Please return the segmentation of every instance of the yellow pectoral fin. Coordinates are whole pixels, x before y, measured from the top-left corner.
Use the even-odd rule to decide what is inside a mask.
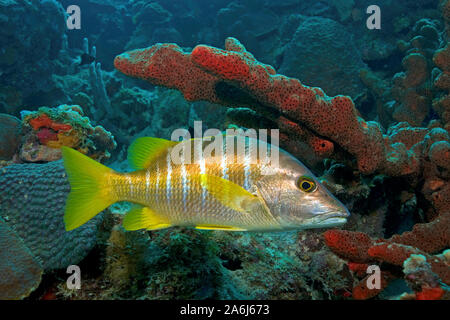
[[[163,139],[151,137],[143,137],[135,140],[131,145],[128,150],[128,160],[131,167],[137,170],[148,168],[153,161],[164,152],[169,148],[179,143],[179,142]]]
[[[168,228],[172,225],[169,220],[162,216],[156,213],[152,210],[150,208],[135,204],[126,215],[123,221],[123,226],[126,230],[131,231],[143,229],[154,230]]]
[[[239,212],[247,213],[251,210],[252,205],[259,201],[258,197],[252,194],[237,184],[228,180],[216,176],[205,174],[200,174],[200,183],[211,195],[225,206]]]
[[[239,227],[226,226],[214,225],[202,224],[204,225],[199,225],[195,226],[196,229],[205,230],[216,230],[233,231],[246,231],[246,229],[238,228]]]

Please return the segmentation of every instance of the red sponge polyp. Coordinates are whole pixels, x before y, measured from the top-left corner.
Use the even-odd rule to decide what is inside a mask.
[[[146,80],[154,84],[179,90],[188,101],[204,100],[225,105],[229,104],[230,99],[220,99],[215,89],[218,82],[225,82],[239,89],[261,105],[290,120],[305,127],[309,133],[336,143],[356,158],[359,170],[366,175],[386,167],[386,149],[381,128],[367,122],[360,118],[351,98],[346,96],[329,97],[319,88],[306,86],[296,79],[277,74],[274,68],[256,60],[236,38],[227,38],[225,42],[225,50],[205,45],[198,45],[190,52],[185,52],[175,44],[156,44],[152,47],[130,51],[120,55],[115,60],[115,67],[124,74]],[[328,155],[332,144],[327,144],[323,150],[312,148],[316,154]],[[243,101],[241,107],[255,107]],[[271,121],[280,122],[276,115]],[[293,132],[282,132],[290,136]]]
[[[353,262],[366,262],[371,260],[371,258],[367,253],[368,249],[372,246],[373,240],[367,235],[361,232],[354,232],[343,230],[329,230],[324,233],[325,241],[328,247],[330,247],[335,253],[352,261]]]
[[[160,43],[148,48],[132,50],[117,56],[114,61],[114,65],[116,69],[127,75],[145,80],[157,85],[163,86],[176,89],[183,93],[184,97],[189,101],[193,101],[204,100],[214,102],[219,102],[214,88],[219,79],[212,75],[204,71],[193,63],[190,54],[185,54],[180,47],[174,44],[162,44]]]
[[[204,68],[210,72],[219,75],[225,79],[231,81],[235,80],[239,81],[239,80],[250,77],[250,69],[249,65],[250,60],[246,59],[241,53],[234,52],[220,49],[203,45],[199,45],[194,48],[191,54],[193,61],[199,66]]]
[[[40,114],[39,116],[30,120],[29,121],[30,126],[35,130],[39,130],[41,128],[49,128],[57,132],[61,131],[65,132],[71,130],[72,126],[71,125],[58,123],[49,118],[46,114]]]
[[[416,295],[416,299],[419,300],[440,300],[443,296],[445,292],[442,288],[438,287],[434,288],[424,288],[421,292],[417,292]]]

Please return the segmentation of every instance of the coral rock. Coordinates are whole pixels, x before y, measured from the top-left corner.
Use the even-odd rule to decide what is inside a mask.
[[[21,131],[21,125],[20,120],[12,116],[5,114],[0,114],[0,160],[10,160],[17,151],[19,147],[20,143]]]
[[[110,157],[109,151],[115,150],[116,144],[113,136],[102,127],[100,126],[93,127],[88,118],[83,116],[83,111],[80,106],[72,105],[62,105],[55,108],[40,107],[38,111],[34,112],[22,111],[22,118],[23,126],[27,133],[24,138],[24,142],[21,148],[20,153],[21,159],[25,161],[32,162],[53,161],[61,158],[61,152],[59,149],[63,146],[67,146],[73,148],[98,160]]]
[[[80,262],[95,244],[97,228],[102,219],[102,215],[96,217],[81,227],[69,232],[65,230],[63,218],[65,202],[70,189],[62,161],[45,164],[15,164],[2,168],[0,172],[0,216],[5,220],[7,225],[13,226],[16,233],[37,260],[41,262],[44,270],[58,269]]]
[[[40,283],[43,270],[39,262],[33,256],[29,249],[25,246],[23,242],[11,228],[0,217],[0,300],[7,300],[20,299],[29,295],[31,291],[35,289]]]
[[[336,21],[327,18],[319,17],[309,17],[302,22],[287,45],[283,55],[283,61],[280,67],[280,73],[296,78],[303,79],[306,84],[320,87],[330,95],[345,94],[354,98],[363,92],[363,86],[359,77],[359,70],[366,67],[357,49],[350,33],[346,31],[345,27]],[[344,1],[335,1],[341,3]]]
[[[433,144],[430,149],[429,154],[431,161],[439,167],[444,168],[447,170],[450,170],[450,143],[446,141],[438,141]]]
[[[450,214],[445,212],[433,221],[425,224],[417,224],[412,231],[404,233],[400,235],[395,235],[389,239],[373,239],[361,232],[357,232],[341,230],[329,230],[324,233],[325,242],[335,253],[351,262],[364,263],[382,262],[392,264],[398,266],[404,266],[410,257],[416,255],[420,255],[427,260],[430,266],[430,272],[434,273],[446,284],[450,284],[450,275],[449,260],[446,254],[434,256],[430,254],[446,248],[450,245],[450,223],[449,218]],[[381,290],[375,291],[367,291],[365,287],[360,283],[355,288],[358,297],[363,298],[369,298],[378,294]],[[385,273],[385,281],[392,279]],[[407,277],[410,272],[406,268],[405,276]],[[429,277],[427,272],[423,277]]]

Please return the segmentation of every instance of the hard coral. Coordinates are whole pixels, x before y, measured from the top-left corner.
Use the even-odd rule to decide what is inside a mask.
[[[441,95],[433,100],[433,108],[438,114],[441,118],[445,128],[448,130],[450,129],[450,67],[450,47],[448,43],[445,47],[437,50],[433,58],[433,61],[438,68],[442,70],[441,74],[436,78],[434,83],[435,87],[442,91]]]
[[[363,92],[363,86],[358,76],[359,69],[367,67],[361,58],[361,50],[358,50],[355,43],[355,39],[347,29],[341,24],[332,19],[318,16],[308,17],[303,16],[297,24],[293,22],[291,28],[295,28],[289,36],[290,40],[287,44],[283,45],[283,57],[280,67],[280,73],[293,77],[301,79],[306,83],[321,87],[329,95],[345,94],[355,98]],[[340,3],[349,1],[334,1]]]
[[[437,254],[450,246],[450,217],[449,208],[450,190],[448,182],[448,172],[445,168],[446,163],[444,156],[442,164],[436,157],[445,154],[447,143],[449,139],[447,131],[430,124],[430,128],[411,128],[405,123],[400,123],[388,133],[392,145],[402,146],[404,151],[410,150],[412,166],[422,164],[421,174],[415,178],[410,177],[407,181],[408,189],[415,188],[417,195],[427,200],[428,206],[422,203],[423,208],[426,212],[425,223],[418,223],[409,231],[394,235],[388,239],[383,239],[383,232],[369,236],[370,230],[366,229],[366,233],[340,230],[332,230],[325,232],[324,236],[327,245],[339,256],[348,261],[348,266],[360,280],[353,286],[353,297],[357,299],[366,299],[377,296],[388,284],[391,280],[397,278],[402,266],[411,255],[419,254],[426,259],[430,266],[430,273],[417,273],[413,284],[408,272],[404,271],[405,279],[416,293],[409,298],[419,299],[424,296],[431,297],[432,293],[446,288],[427,290],[437,286],[429,284],[418,287],[414,283],[423,282],[431,277],[431,273],[435,274],[437,278],[446,283],[450,283],[449,262],[448,256]],[[380,289],[368,289],[366,282],[369,278],[361,279],[364,274],[358,267],[364,265],[379,264],[382,269],[381,274],[382,280]],[[405,205],[413,199],[405,193],[400,200]],[[402,217],[402,208],[394,216]],[[397,233],[405,229],[395,229]],[[359,213],[365,210],[358,209]],[[361,225],[355,228],[362,229]]]
[[[23,127],[27,130],[21,149],[20,153],[22,160],[31,162],[42,161],[53,161],[61,158],[61,153],[59,149],[63,146],[71,147],[98,160],[101,160],[109,157],[109,151],[112,151],[116,146],[113,135],[100,126],[93,127],[88,118],[83,116],[83,110],[78,106],[62,105],[56,108],[41,107],[38,111],[34,112],[22,111],[22,118]]]
[[[441,228],[437,228],[435,223],[416,225],[411,232],[407,232],[401,235],[396,235],[389,239],[373,239],[361,232],[356,232],[341,230],[329,230],[324,233],[324,237],[327,245],[338,255],[350,261],[349,264],[353,265],[354,262],[361,263],[379,263],[383,262],[397,266],[403,266],[412,255],[422,255],[428,262],[432,271],[446,284],[450,284],[450,275],[449,260],[443,255],[430,255],[433,253],[442,250],[450,245],[449,215],[448,213],[441,217],[447,220],[439,221]],[[367,289],[365,278],[354,287],[354,291],[359,292],[354,297],[360,299],[366,299],[377,295],[383,289],[375,291]],[[385,282],[384,288],[392,278],[389,272],[383,271],[382,275]],[[405,275],[409,274],[405,271]]]
[[[434,273],[431,266],[428,262],[428,258],[420,254],[411,254],[410,257],[405,260],[403,264],[403,271],[405,275],[405,278],[408,283],[415,291],[415,299],[420,300],[438,300],[442,298],[446,292],[440,285],[440,281],[439,276]]]
[[[20,145],[21,129],[21,124],[20,120],[13,116],[6,114],[0,114],[0,160],[11,160],[14,155],[17,151]]]
[[[402,64],[405,71],[397,73],[389,80],[380,79],[368,70],[361,72],[362,80],[371,90],[376,99],[379,111],[382,115],[382,122],[386,127],[395,121],[406,122],[413,126],[421,126],[434,113],[430,112],[432,105],[442,119],[442,108],[437,98],[440,85],[445,87],[446,79],[445,71],[438,77],[439,70],[435,66],[443,70],[449,66],[442,66],[444,60],[442,55],[436,60],[436,54],[441,51],[441,43],[446,43],[441,32],[441,24],[438,20],[422,19],[417,21],[409,35],[407,41],[399,40],[398,45],[398,50],[404,53]]]
[[[38,260],[42,262],[42,266],[46,270],[61,268],[80,261],[95,244],[97,227],[102,219],[102,214],[81,227],[69,232],[65,231],[63,218],[65,201],[70,190],[70,186],[61,160],[44,164],[13,164],[0,169],[0,217],[4,219],[8,225],[13,226],[15,231]]]
[[[24,245],[22,240],[17,235],[7,224],[1,217],[0,220],[0,300],[7,300],[20,299],[29,295],[31,291],[35,289],[39,284],[41,280],[41,276],[43,272],[41,264],[35,259],[29,249]]]
[[[103,218],[103,213],[74,231],[66,232],[63,220],[65,201],[70,190],[70,186],[61,160],[44,164],[13,164],[0,169],[0,288],[0,297],[9,299],[25,297],[35,288],[39,285],[41,275],[43,271],[65,268],[69,265],[78,263],[86,256],[96,243],[97,229]],[[10,274],[13,269],[15,274]]]

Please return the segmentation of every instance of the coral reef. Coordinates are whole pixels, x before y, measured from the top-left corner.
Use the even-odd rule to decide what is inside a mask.
[[[93,127],[88,118],[83,116],[83,111],[80,106],[72,105],[62,105],[55,108],[41,107],[37,112],[22,111],[22,124],[24,132],[24,142],[21,147],[20,154],[21,159],[28,162],[49,161],[54,161],[61,158],[60,146],[67,146],[75,149],[95,159],[101,160],[110,158],[110,151],[115,150],[116,144],[113,136],[101,126]]]
[[[398,41],[398,47],[404,56],[402,60],[402,65],[405,71],[396,73],[390,81],[392,86],[384,84],[382,80],[367,70],[360,73],[363,81],[374,93],[377,98],[377,103],[383,105],[383,109],[388,111],[393,120],[400,122],[407,122],[413,126],[421,126],[429,114],[431,107],[431,102],[433,94],[432,74],[433,72],[433,56],[439,47],[442,40],[440,36],[439,29],[440,22],[438,20],[424,19],[420,19],[413,27],[408,41],[402,40]]]
[[[389,127],[385,131],[378,122],[363,120],[350,97],[343,96],[329,97],[319,88],[306,86],[296,79],[277,74],[273,67],[259,62],[235,38],[227,38],[224,50],[199,44],[190,53],[173,44],[157,44],[149,48],[130,51],[115,57],[115,67],[124,74],[146,80],[153,84],[178,89],[188,101],[207,101],[231,107],[226,113],[233,122],[248,127],[280,128],[283,147],[305,159],[304,150],[312,150],[317,159],[332,158],[350,165],[355,158],[357,171],[365,175],[378,174],[402,178],[404,191],[400,204],[405,217],[418,210],[416,198],[424,198],[423,213],[425,217],[410,231],[384,239],[383,223],[390,204],[374,210],[373,221],[381,230],[373,239],[363,232],[341,231],[330,231],[325,234],[326,244],[342,256],[350,260],[347,266],[354,274],[364,275],[361,271],[374,261],[393,266],[383,271],[382,290],[398,275],[398,270],[412,254],[422,254],[432,270],[427,273],[426,285],[413,284],[410,270],[405,271],[405,278],[416,293],[416,299],[436,297],[442,298],[441,287],[436,286],[436,277],[448,282],[448,262],[438,253],[448,247],[449,171],[449,136],[447,130],[445,99],[449,89],[445,80],[447,67],[446,48],[441,48],[442,39],[439,33],[440,24],[436,20],[422,19],[417,22],[409,36],[409,40],[400,43],[399,47],[405,55],[402,63],[405,71],[394,75],[391,86],[372,72],[361,71],[362,79],[378,99],[378,117]],[[381,290],[368,290],[363,279],[353,288],[353,297],[359,299],[376,296]],[[430,115],[432,102],[441,120],[426,122]],[[345,190],[346,196],[354,195],[359,196],[364,189]],[[433,70],[433,64],[444,71]],[[435,79],[433,89],[431,77]],[[334,77],[324,76],[328,80]]]
[[[350,33],[347,32],[344,27],[334,20],[318,17],[310,17],[301,22],[291,40],[286,46],[283,56],[283,62],[279,68],[279,72],[288,76],[300,79],[305,79],[305,83],[322,88],[328,95],[333,96],[339,94],[347,95],[354,98],[362,93],[363,85],[359,77],[359,70],[365,68],[366,66],[361,59],[359,51],[357,50]]]
[[[439,278],[433,271],[425,256],[418,254],[412,254],[403,262],[403,271],[406,279],[410,287],[414,288],[415,294],[414,298],[417,300],[438,300],[444,298],[444,295],[450,296],[449,292],[441,288]],[[448,249],[443,255],[447,262],[450,262]]]
[[[400,154],[407,155],[408,161],[401,160],[397,162],[407,164],[399,171],[406,175],[409,186],[415,189],[416,196],[426,199],[425,217],[408,232],[400,232],[387,239],[369,237],[366,233],[340,230],[326,231],[325,238],[328,246],[339,255],[347,260],[350,268],[360,265],[364,267],[369,263],[378,263],[382,267],[383,281],[381,290],[367,290],[364,278],[353,287],[353,298],[366,299],[375,296],[394,279],[399,277],[403,266],[404,279],[415,293],[402,297],[417,299],[441,299],[448,295],[447,288],[440,283],[449,283],[449,269],[448,252],[440,253],[449,247],[449,210],[450,205],[449,172],[449,162],[450,150],[446,101],[448,97],[448,86],[445,79],[449,63],[446,57],[448,44],[440,32],[440,24],[439,20],[421,19],[413,27],[408,41],[399,41],[399,49],[405,56],[401,62],[406,71],[394,75],[391,85],[373,73],[365,71],[360,74],[376,98],[377,110],[381,121],[387,125],[391,125],[387,132],[390,144],[403,152],[391,152],[395,164]],[[428,122],[428,128],[410,127],[423,125],[429,118],[433,108],[439,118]],[[397,176],[392,167],[386,173],[392,176]],[[392,125],[393,121],[406,121]]]
[[[419,136],[420,131],[425,136],[412,148],[418,154],[422,154],[424,167],[421,175],[407,181],[406,185],[410,192],[415,189],[416,197],[424,197],[428,203],[425,214],[427,217],[417,224],[409,231],[394,235],[388,239],[369,237],[367,233],[357,231],[335,230],[325,232],[324,236],[327,244],[335,253],[349,261],[348,265],[351,270],[361,265],[364,270],[370,264],[379,263],[383,269],[387,265],[397,266],[397,269],[390,267],[382,271],[383,279],[381,290],[368,290],[365,284],[367,277],[359,281],[353,288],[353,297],[357,299],[367,299],[375,296],[394,279],[398,278],[399,269],[412,254],[420,254],[427,260],[433,273],[445,283],[449,284],[449,262],[444,254],[437,254],[450,246],[449,198],[450,194],[448,169],[448,151],[450,146],[448,142],[448,132],[440,128],[435,128],[429,131],[424,129],[416,128],[413,136]],[[400,122],[394,137],[400,135],[408,136],[413,129],[404,124],[403,129]],[[406,204],[412,205],[412,211],[417,205],[406,199],[416,199],[405,194],[402,207],[402,211],[408,210]],[[413,284],[411,288],[415,290],[417,298],[422,297],[420,292],[428,290],[430,286],[423,288]],[[444,290],[443,288],[434,286],[433,292]],[[404,277],[408,282],[408,272]],[[401,211],[399,217],[399,220],[402,216]],[[386,201],[387,204],[393,201]],[[380,237],[379,233],[376,237]]]
[[[168,23],[172,20],[173,14],[165,9],[165,5],[157,2],[137,1],[133,3],[132,11],[135,13],[132,18],[133,24],[135,24],[136,28],[132,37],[125,47],[131,49],[138,47],[149,40],[147,35],[154,33],[161,37],[161,36],[169,41],[181,40],[182,38],[181,34],[174,28],[167,27]]]
[[[289,129],[281,133],[304,136],[316,153],[322,156],[329,156],[333,150],[333,143],[313,135],[312,130],[325,137],[331,136],[335,138],[339,135],[339,141],[346,150],[360,157],[359,162],[364,171],[374,171],[377,165],[366,164],[371,159],[380,159],[382,136],[380,130],[373,124],[359,123],[355,108],[350,98],[341,96],[330,99],[318,88],[312,88],[302,85],[298,80],[275,74],[275,70],[271,66],[260,64],[235,38],[227,38],[225,50],[199,45],[189,55],[173,44],[158,44],[150,48],[131,51],[116,57],[115,64],[117,69],[130,76],[139,77],[156,84],[180,90],[188,101],[203,100],[226,105],[257,108],[264,114],[270,114],[272,122]],[[336,120],[343,125],[330,128],[328,124]],[[340,128],[341,133],[334,132],[335,128]],[[305,123],[306,127],[301,127],[298,123]],[[277,91],[277,95],[270,94]]]
[[[112,108],[110,100],[107,94],[105,85],[102,74],[101,63],[99,62],[95,63],[96,55],[96,48],[94,45],[89,51],[89,45],[88,38],[83,38],[83,51],[85,56],[89,56],[94,61],[89,64],[89,77],[90,83],[92,90],[93,99],[93,103],[96,107],[90,110],[93,115],[97,119],[104,117],[112,118],[117,116],[116,109]]]
[[[137,49],[118,56],[114,61],[117,69],[128,75],[144,79],[154,84],[179,89],[188,101],[204,100],[225,105],[252,108],[281,129],[282,139],[294,144],[299,140],[307,143],[317,156],[323,158],[332,156],[336,144],[356,158],[358,169],[363,173],[368,174],[376,171],[398,176],[419,172],[421,156],[410,152],[406,146],[411,147],[423,137],[422,133],[412,129],[408,135],[383,135],[382,130],[376,122],[365,121],[359,116],[352,100],[345,96],[328,97],[320,88],[310,87],[301,84],[298,80],[277,74],[272,67],[259,63],[235,38],[227,38],[224,50],[202,45],[195,47],[191,53],[185,53],[175,44],[158,44],[146,49]],[[295,146],[285,144],[286,148],[293,153],[297,154]]]
[[[54,0],[42,1],[21,1],[0,1],[0,42],[5,45],[0,54],[0,92],[9,98],[1,102],[7,112],[15,114],[25,101],[31,97],[47,94],[51,95],[54,87],[51,74],[62,67],[57,60],[57,55],[62,47],[65,28],[65,11],[59,2]],[[40,79],[40,81],[30,81],[30,79]]]
[[[298,239],[296,232],[286,235],[266,234],[210,232],[184,228],[149,232],[126,232],[120,225],[121,215],[115,214],[114,224],[106,241],[102,277],[83,280],[83,290],[68,292],[64,285],[59,285],[56,293],[56,297],[75,299],[97,298],[102,299],[213,299],[320,299],[329,298],[337,291],[342,290],[347,286],[349,273],[344,271],[345,263],[327,250],[324,249],[318,233],[303,233]]]
[[[63,219],[65,200],[70,188],[61,160],[44,164],[12,164],[1,169],[0,182],[0,212],[7,225],[13,226],[16,233],[31,251],[42,263],[45,270],[64,267],[69,264],[79,262],[95,244],[96,230],[102,216],[96,218],[82,227],[70,232],[65,231]]]
[[[3,290],[0,290],[0,299],[3,300],[21,299],[29,295],[31,291],[35,289],[39,284],[41,280],[42,268],[40,264],[33,256],[27,247],[23,243],[23,242],[7,224],[0,217],[0,286]]]
[[[435,64],[442,72],[435,78],[434,86],[443,92],[440,96],[434,99],[432,105],[434,110],[440,117],[445,129],[449,132],[450,126],[450,80],[450,47],[448,43],[445,47],[438,50],[435,53],[433,60]]]
[[[401,267],[405,265],[405,278],[410,281],[416,280],[411,287],[416,291],[417,299],[425,291],[431,289],[444,293],[444,288],[440,286],[441,280],[448,285],[450,281],[450,272],[448,256],[448,252],[441,255],[432,255],[428,254],[447,248],[450,242],[449,235],[450,235],[448,213],[442,215],[434,221],[427,224],[417,224],[412,231],[397,235],[389,239],[372,239],[362,232],[354,232],[343,230],[330,230],[325,232],[324,236],[327,244],[334,252],[350,261],[348,265],[352,271],[357,271],[362,265],[363,275],[369,264],[378,263],[386,263]],[[413,255],[419,255],[428,263],[428,267],[433,274],[433,285],[429,286],[429,281],[419,287],[415,283],[424,279],[424,275],[411,276],[411,271],[406,266]],[[353,287],[353,298],[358,299],[366,299],[371,298],[383,290],[394,277],[389,271],[383,270],[383,282],[379,290],[368,290],[366,284],[367,278],[363,279]]]
[[[10,160],[18,150],[20,144],[21,130],[21,124],[20,120],[11,115],[5,114],[0,114],[0,160]]]
[[[2,247],[9,243],[8,259],[2,259],[0,273],[8,272],[8,263],[21,263],[24,258],[31,272],[27,278],[23,278],[26,282],[10,282],[11,295],[24,296],[32,290],[39,282],[41,270],[45,271],[63,268],[81,261],[96,244],[97,230],[103,215],[98,216],[80,228],[66,233],[63,220],[65,200],[70,189],[61,160],[44,164],[13,164],[2,168],[0,172],[0,216],[2,228],[9,228],[15,232],[1,232],[2,237],[1,241]],[[17,256],[17,262],[11,259]],[[0,250],[2,254],[6,254],[4,250]],[[15,277],[8,278],[13,281]]]
[[[83,0],[81,30],[67,30],[65,9],[74,2],[70,0],[0,0],[0,113],[0,141],[0,298],[21,299],[31,294],[31,299],[385,299],[449,299],[449,280],[450,136],[450,46],[450,0],[393,1],[380,0],[382,28],[375,31],[366,27],[368,0],[278,0],[211,0],[207,4],[196,1]],[[139,136],[154,136],[169,139],[176,128],[192,129],[195,121],[202,121],[202,129],[231,127],[280,129],[280,145],[306,163],[325,185],[352,213],[344,230],[316,231],[269,234],[207,232],[183,228],[150,232],[125,232],[120,223],[130,204],[120,203],[80,229],[65,233],[62,223],[65,198],[69,189],[60,159],[60,146],[70,146],[121,171],[130,170],[125,161],[128,145]],[[76,263],[83,269],[82,291],[66,288],[65,266]],[[373,291],[366,286],[369,265],[381,267],[381,288]]]

